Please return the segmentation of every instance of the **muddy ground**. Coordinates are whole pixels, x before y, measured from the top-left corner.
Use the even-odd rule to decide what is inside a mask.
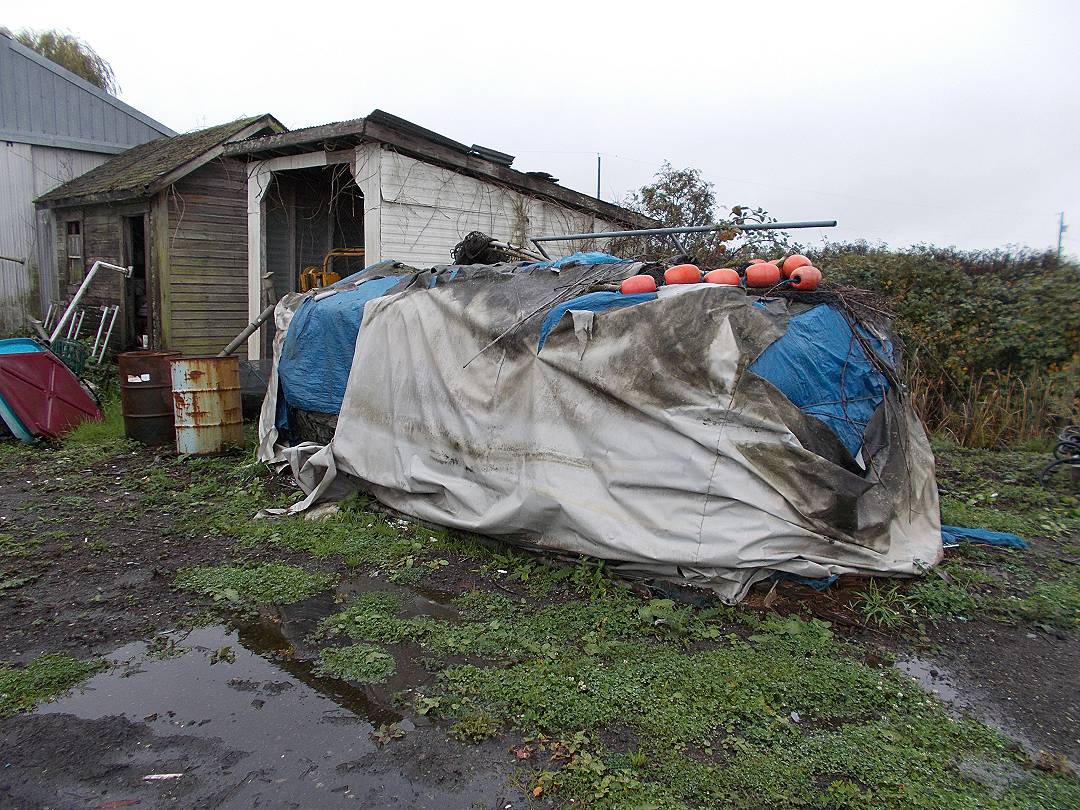
[[[3,559],[5,578],[26,581],[0,593],[0,659],[22,665],[43,653],[67,652],[79,659],[102,657],[112,665],[69,694],[27,713],[0,720],[0,807],[149,807],[519,807],[547,803],[529,796],[528,765],[512,754],[523,741],[506,733],[468,747],[452,737],[446,723],[431,721],[411,710],[400,697],[431,679],[420,649],[398,649],[398,670],[387,684],[363,687],[314,674],[309,638],[318,621],[365,587],[365,577],[333,555],[322,559],[278,547],[238,549],[229,535],[201,529],[198,502],[169,503],[158,490],[163,459],[146,449],[102,456],[8,453],[0,470],[0,532],[27,546]],[[885,632],[864,622],[850,607],[850,583],[820,595],[796,584],[755,591],[745,609],[810,613],[829,620],[839,633],[899,657],[899,666],[947,703],[1005,731],[1033,755],[1044,749],[1080,762],[1080,645],[1074,632],[978,617],[930,623],[922,635]],[[240,616],[219,601],[175,587],[176,571],[195,565],[261,559],[295,562],[342,577],[334,592]],[[452,597],[472,586],[526,595],[521,585],[493,579],[452,555],[420,586],[399,588],[415,615],[450,615]],[[169,462],[167,476],[184,476],[183,468]]]

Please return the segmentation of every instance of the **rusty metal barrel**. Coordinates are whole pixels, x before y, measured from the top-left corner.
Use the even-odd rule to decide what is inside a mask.
[[[172,443],[174,436],[174,417],[170,365],[170,360],[181,355],[176,351],[163,351],[143,350],[123,353],[118,356],[122,412],[126,436],[149,446],[158,446]]]
[[[183,455],[207,455],[221,452],[229,447],[241,444],[243,439],[242,408],[239,375],[239,358],[235,356],[221,357],[182,357],[171,360],[172,393],[177,453]]]

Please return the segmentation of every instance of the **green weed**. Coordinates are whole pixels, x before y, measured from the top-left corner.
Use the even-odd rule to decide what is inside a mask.
[[[328,588],[334,583],[334,577],[326,574],[309,572],[303,569],[282,563],[276,562],[247,567],[222,566],[182,569],[177,576],[177,585],[212,597],[217,601],[224,601],[240,606],[252,606],[258,604],[287,604],[302,600]]]
[[[357,644],[340,648],[326,648],[320,651],[320,659],[314,670],[315,675],[328,676],[361,683],[384,682],[395,670],[394,658],[376,646],[365,644]]]
[[[978,608],[978,602],[961,586],[947,582],[930,574],[915,584],[906,595],[907,605],[913,607],[921,614],[930,618],[948,617],[973,614]]]
[[[499,728],[491,716],[484,712],[478,712],[464,717],[452,725],[451,730],[453,735],[464,742],[478,743],[494,736],[498,733]]]
[[[879,586],[876,579],[871,579],[860,595],[859,609],[866,621],[887,629],[897,629],[904,625],[911,617],[911,612],[898,585],[887,587]]]
[[[17,538],[12,534],[3,532],[0,536],[0,557],[17,558],[29,557],[42,545],[43,540],[36,537]]]
[[[81,661],[64,654],[41,655],[23,667],[0,667],[0,717],[5,717],[21,711],[30,711],[37,703],[64,693],[105,666],[104,661]]]

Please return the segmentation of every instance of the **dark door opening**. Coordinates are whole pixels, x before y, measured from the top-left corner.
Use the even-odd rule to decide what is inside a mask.
[[[133,268],[131,277],[125,281],[124,298],[124,348],[128,350],[144,348],[149,348],[151,344],[151,324],[147,277],[147,258],[144,215],[124,217],[124,229],[126,252],[126,263]]]

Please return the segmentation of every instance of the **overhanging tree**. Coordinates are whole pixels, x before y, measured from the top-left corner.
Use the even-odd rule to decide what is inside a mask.
[[[41,31],[25,29],[15,37],[18,42],[112,95],[117,95],[119,88],[112,66],[87,43],[74,35],[55,30]]]

